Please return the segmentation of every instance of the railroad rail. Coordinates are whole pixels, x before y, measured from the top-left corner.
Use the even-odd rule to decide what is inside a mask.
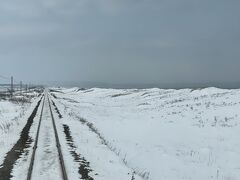
[[[52,123],[53,128],[56,142],[56,145],[58,153],[59,159],[59,163],[61,167],[61,171],[62,179],[64,180],[68,180],[68,177],[66,171],[64,160],[63,156],[60,142],[56,125],[52,110],[51,103],[47,90],[46,90],[44,94],[44,98],[42,103],[42,107],[39,121],[38,125],[37,132],[33,149],[33,151],[29,167],[28,169],[27,180],[31,180],[32,178],[33,171],[36,157],[36,151],[38,147],[39,136],[42,123],[44,108],[46,108],[47,105],[49,109],[51,115]],[[47,101],[48,103],[45,102]]]

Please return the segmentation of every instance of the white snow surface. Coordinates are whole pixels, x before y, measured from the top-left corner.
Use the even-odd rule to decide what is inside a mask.
[[[0,99],[0,164],[2,164],[4,160],[6,154],[13,146],[19,138],[22,130],[26,123],[28,118],[36,105],[39,98],[35,97],[34,96],[29,103],[24,103]]]
[[[74,138],[79,144],[82,153],[88,160],[95,170],[98,169],[99,174],[107,168],[109,172],[115,172],[116,166],[107,166],[97,163],[99,159],[105,160],[108,159],[107,151],[102,152],[101,149],[106,148],[105,145],[99,146],[89,145],[90,142],[96,143],[98,137],[87,126],[80,123],[76,123],[76,118],[81,117],[92,123],[114,152],[109,153],[111,157],[115,157],[114,161],[124,160],[130,173],[132,168],[139,174],[149,173],[149,180],[238,180],[240,177],[240,129],[239,125],[240,121],[240,90],[228,90],[213,88],[200,89],[196,90],[186,89],[179,90],[169,89],[165,90],[161,89],[124,89],[120,90],[112,89],[101,89],[97,88],[82,90],[77,88],[65,89],[57,89],[62,92],[52,92],[57,98],[53,99],[63,115],[63,123],[68,124],[72,132]],[[113,177],[108,178],[104,177],[103,179],[118,179]],[[97,175],[95,179],[102,179]],[[94,135],[95,141],[91,140]],[[80,146],[83,144],[87,146]]]
[[[33,167],[32,178],[34,180],[45,180],[62,179],[61,168],[59,160],[58,152],[54,132],[51,116],[50,110],[48,104],[48,98],[45,98],[45,107],[44,105],[42,120],[39,135],[38,147],[36,151],[34,169]]]

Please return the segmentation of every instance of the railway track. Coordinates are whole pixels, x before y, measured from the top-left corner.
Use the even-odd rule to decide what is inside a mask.
[[[57,179],[68,180],[63,156],[61,146],[55,121],[53,114],[51,103],[47,90],[46,89],[44,96],[39,123],[38,126],[37,132],[32,155],[29,167],[27,176],[27,180],[40,179]]]

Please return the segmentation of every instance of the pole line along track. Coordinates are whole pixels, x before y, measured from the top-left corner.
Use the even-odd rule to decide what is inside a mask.
[[[30,164],[28,171],[27,178],[27,180],[31,180],[32,178],[32,174],[35,160],[36,152],[38,146],[38,142],[40,130],[42,118],[43,116],[43,110],[45,105],[50,107],[49,108],[50,112],[52,121],[56,143],[57,151],[58,151],[59,161],[61,167],[62,179],[64,180],[68,180],[68,179],[67,175],[64,161],[62,152],[60,143],[56,126],[55,120],[53,115],[52,108],[50,103],[50,99],[48,95],[48,92],[45,92],[43,101],[42,106],[39,123],[38,126],[35,142],[33,149],[33,151]],[[48,105],[44,102],[47,100],[48,100]]]

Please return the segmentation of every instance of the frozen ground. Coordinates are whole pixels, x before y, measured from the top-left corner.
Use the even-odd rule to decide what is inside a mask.
[[[5,97],[4,98],[0,97],[0,165],[2,164],[7,152],[10,150],[19,138],[21,132],[26,123],[28,116],[32,113],[33,109],[36,105],[38,97],[37,98],[37,93],[29,93],[27,97],[26,95],[24,98],[20,96],[15,96],[11,101],[9,98]]]
[[[82,154],[90,163],[90,165],[93,170],[92,175],[97,179],[114,179],[114,173],[126,173],[126,170],[119,165],[121,160],[129,170],[129,174],[134,170],[139,175],[146,179],[155,180],[238,180],[240,176],[240,129],[239,125],[240,119],[240,90],[225,90],[214,88],[210,88],[198,90],[185,89],[181,90],[166,90],[156,89],[134,90],[92,89],[85,90],[76,88],[69,89],[55,89],[60,92],[52,92],[56,104],[63,116],[62,122],[65,124],[65,130],[69,127],[71,130],[71,135],[76,145],[75,150]]]

